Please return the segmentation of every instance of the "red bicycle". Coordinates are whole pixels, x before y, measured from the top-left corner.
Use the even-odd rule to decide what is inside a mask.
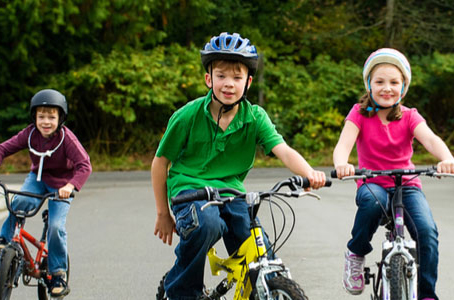
[[[48,251],[46,247],[48,224],[48,210],[46,209],[42,212],[43,228],[42,235],[39,240],[34,237],[24,229],[26,218],[35,216],[41,208],[46,200],[69,202],[68,200],[58,198],[58,192],[41,195],[21,191],[9,190],[0,180],[0,195],[5,198],[6,205],[10,213],[14,215],[17,219],[15,226],[14,235],[11,241],[0,253],[0,292],[1,300],[6,300],[10,299],[13,288],[18,287],[21,275],[24,286],[37,286],[38,300],[46,300],[50,299],[50,284],[52,278],[47,269]],[[11,201],[14,195],[20,195],[28,197],[40,199],[39,205],[34,209],[30,211],[14,211],[11,206]],[[37,249],[35,257],[33,257],[27,245],[26,241]],[[69,255],[68,257],[68,268],[66,276],[69,281]],[[36,279],[37,282],[32,284],[32,279]],[[74,191],[71,196],[74,197]]]

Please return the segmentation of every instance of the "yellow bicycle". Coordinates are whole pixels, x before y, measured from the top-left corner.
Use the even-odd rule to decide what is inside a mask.
[[[230,257],[224,259],[218,256],[215,248],[211,248],[207,254],[211,269],[212,275],[219,276],[222,270],[228,275],[216,287],[205,289],[202,299],[225,299],[226,293],[236,285],[233,299],[283,299],[304,300],[308,299],[300,285],[292,279],[289,269],[285,267],[281,259],[273,256],[281,248],[288,239],[293,230],[295,223],[295,215],[293,209],[282,197],[299,197],[310,196],[320,199],[315,193],[303,191],[311,185],[307,179],[299,176],[294,176],[288,179],[278,182],[270,191],[245,193],[229,188],[220,189],[208,187],[172,198],[173,205],[198,200],[209,200],[202,208],[202,210],[211,205],[220,206],[227,202],[234,201],[246,201],[249,207],[249,212],[251,216],[250,235]],[[281,238],[284,231],[285,221],[283,226],[271,248],[273,254],[266,250],[264,234],[256,217],[262,201],[268,201],[271,208],[278,207],[285,218],[282,208],[277,200],[288,206],[292,214],[291,230],[277,248],[277,241]],[[156,300],[162,300],[168,299],[164,287],[166,274],[161,281],[157,291]],[[289,191],[280,192],[282,187],[288,187]],[[332,182],[328,181],[325,186],[330,186]],[[276,232],[276,225],[273,221],[274,232]]]

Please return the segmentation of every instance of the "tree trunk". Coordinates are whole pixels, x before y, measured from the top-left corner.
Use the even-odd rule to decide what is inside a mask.
[[[394,21],[394,11],[395,1],[393,0],[387,0],[386,3],[386,14],[385,19],[386,23],[385,28],[385,46],[388,47],[393,47],[394,45],[394,41],[395,29],[393,25]]]

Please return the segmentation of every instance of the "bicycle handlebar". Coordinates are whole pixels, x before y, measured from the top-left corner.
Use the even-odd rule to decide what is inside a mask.
[[[47,199],[51,199],[54,201],[58,201],[63,202],[70,203],[68,200],[59,198],[58,191],[44,194],[37,194],[29,192],[12,190],[8,189],[0,180],[0,186],[3,191],[5,198],[6,205],[10,213],[17,217],[22,217],[26,218],[35,216],[41,208]],[[22,210],[14,211],[11,206],[11,200],[9,194],[25,196],[27,197],[40,199],[39,205],[34,209],[27,212]],[[69,197],[74,199],[75,195],[75,191],[72,191]]]
[[[205,188],[196,190],[192,192],[176,196],[171,198],[171,201],[173,205],[181,204],[182,203],[200,200],[215,201],[222,203],[227,201],[231,201],[236,197],[221,197],[220,194],[231,194],[237,197],[244,198],[249,194],[230,188],[219,188],[205,187]],[[258,193],[260,199],[276,193],[283,187],[286,186],[293,192],[282,195],[290,197],[298,197],[302,194],[296,191],[310,187],[309,179],[296,175],[285,180],[280,181],[269,191]],[[332,182],[327,178],[325,185],[327,187],[331,186]]]
[[[415,169],[402,169],[380,170],[371,170],[363,168],[364,169],[355,169],[355,175],[343,177],[342,180],[355,179],[371,178],[379,176],[392,176],[415,175],[423,175],[431,177],[454,177],[454,174],[444,173],[439,173],[436,171],[436,167],[429,167],[431,168]],[[330,173],[332,178],[338,178],[336,170],[332,170]]]

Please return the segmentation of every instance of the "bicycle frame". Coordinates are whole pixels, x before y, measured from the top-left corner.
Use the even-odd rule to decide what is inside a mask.
[[[265,275],[274,272],[284,273],[286,277],[291,278],[289,270],[284,267],[280,259],[274,260],[268,260],[266,257],[266,249],[263,234],[261,227],[256,224],[251,228],[251,234],[249,238],[245,240],[235,253],[225,260],[216,255],[216,250],[214,247],[210,249],[207,255],[209,260],[212,275],[219,276],[221,271],[227,272],[227,278],[222,281],[218,286],[226,291],[232,287],[235,282],[236,284],[235,294],[233,299],[248,299],[252,291],[252,280],[257,280],[256,287],[259,293],[269,296],[269,292],[265,280]],[[255,278],[251,278],[250,274],[256,274]]]
[[[15,248],[18,253],[21,260],[21,264],[24,264],[25,269],[19,268],[17,272],[22,272],[26,275],[38,279],[42,278],[42,273],[40,269],[39,269],[42,259],[47,257],[48,251],[45,247],[45,239],[38,240],[26,231],[19,222],[16,225],[15,233],[12,239],[11,245]],[[37,252],[35,258],[33,258],[27,246],[26,240],[32,245],[37,248]],[[29,281],[24,280],[24,284],[28,285]],[[43,231],[43,235],[46,233]],[[48,278],[50,281],[50,276]]]
[[[405,262],[406,278],[408,278],[408,293],[409,299],[417,300],[417,271],[418,273],[416,258],[410,251],[416,254],[416,243],[412,240],[404,240],[404,207],[402,199],[402,175],[395,175],[395,182],[396,190],[393,197],[392,202],[394,212],[391,225],[387,234],[387,238],[382,244],[382,250],[383,256],[379,266],[381,277],[378,277],[377,283],[374,287],[374,295],[377,299],[380,289],[380,278],[382,283],[382,299],[390,299],[391,297],[390,278],[392,277],[388,273],[392,257],[399,255],[404,258]]]
[[[271,250],[274,255],[287,240],[293,230],[295,223],[295,215],[289,204],[280,197],[292,197],[297,198],[305,196],[309,196],[321,199],[317,194],[302,190],[310,186],[309,179],[298,176],[294,176],[288,179],[278,182],[270,191],[245,193],[229,188],[218,188],[207,187],[177,196],[171,199],[173,205],[198,200],[204,200],[208,201],[201,208],[202,212],[206,207],[213,205],[220,206],[232,201],[244,201],[248,204],[250,217],[250,235],[231,256],[225,259],[216,255],[216,250],[213,246],[207,253],[212,275],[219,276],[221,271],[227,272],[227,276],[215,287],[204,291],[205,299],[222,299],[227,292],[236,284],[233,300],[248,300],[252,294],[260,299],[271,299],[275,293],[283,293],[287,299],[307,299],[304,292],[298,284],[292,280],[290,273],[279,258],[268,258]],[[270,199],[273,197],[279,199],[287,204],[293,215],[293,220],[290,231],[277,249],[275,247],[283,232],[281,231],[269,250],[265,244],[265,236],[261,226],[256,218],[261,201],[265,199],[271,204],[278,205]],[[164,286],[166,274],[158,287],[157,299],[167,299]],[[290,191],[282,192],[278,191],[283,187],[288,187]],[[331,181],[327,180],[325,186],[331,186]],[[222,195],[235,195],[233,196],[220,196]]]
[[[349,176],[342,178],[342,180],[355,179],[359,179],[364,181],[368,178],[379,176],[391,176],[394,180],[395,191],[391,201],[392,215],[390,218],[388,212],[377,199],[388,222],[385,225],[388,230],[386,234],[386,239],[382,244],[382,257],[381,261],[377,263],[378,269],[378,275],[376,281],[375,274],[371,274],[369,268],[365,268],[365,283],[369,285],[371,277],[373,280],[373,295],[371,295],[373,300],[384,299],[391,299],[391,293],[392,265],[404,273],[396,276],[404,280],[404,286],[399,288],[405,289],[406,299],[416,300],[418,291],[418,270],[417,261],[416,242],[412,240],[405,240],[404,235],[404,207],[402,197],[402,192],[405,185],[402,180],[405,175],[439,177],[443,176],[454,177],[452,174],[444,174],[436,172],[436,168],[431,168],[410,170],[406,169],[386,170],[376,171],[364,169],[357,169],[354,176]],[[331,173],[331,178],[337,178],[337,174],[334,169]],[[395,258],[394,263],[391,261]]]

